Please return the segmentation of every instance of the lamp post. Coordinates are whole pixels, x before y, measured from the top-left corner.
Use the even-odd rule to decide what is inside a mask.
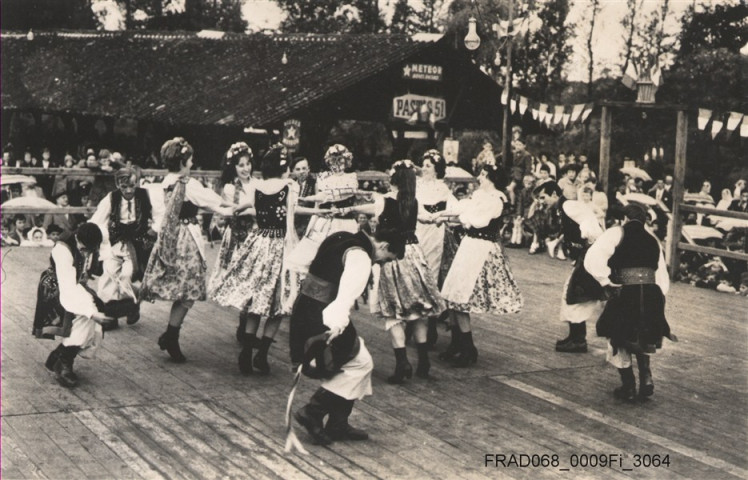
[[[510,108],[511,89],[513,76],[512,67],[512,42],[514,13],[513,0],[509,0],[508,5],[508,24],[505,34],[500,24],[493,24],[493,29],[496,33],[500,40],[502,36],[507,36],[506,47],[506,56],[507,60],[505,86],[504,87],[506,94],[506,103],[503,107],[503,118],[501,148],[501,156],[505,167],[511,167],[512,163],[510,144],[510,133],[511,129]],[[468,50],[476,50],[480,45],[480,38],[477,34],[476,27],[476,20],[473,16],[469,18],[468,32],[464,40],[465,45]],[[501,45],[497,50],[494,62],[497,67],[500,65],[501,58],[500,53]]]

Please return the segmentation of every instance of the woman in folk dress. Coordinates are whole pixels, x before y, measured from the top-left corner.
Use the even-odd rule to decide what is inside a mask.
[[[247,320],[242,341],[244,346],[238,358],[239,370],[245,374],[251,374],[254,368],[264,375],[270,372],[267,354],[283,318],[290,315],[297,278],[283,266],[285,252],[289,249],[287,245],[294,243],[295,233],[293,220],[297,189],[293,188],[295,182],[288,180],[289,164],[284,146],[276,145],[265,154],[261,168],[264,180],[257,180],[253,192],[253,197],[250,202],[237,207],[238,212],[251,207],[250,212],[256,215],[257,228],[235,252],[231,261],[216,282],[210,293],[211,299],[222,305],[237,308]],[[261,340],[256,337],[262,316],[267,317]],[[254,347],[258,350],[252,358]],[[322,213],[321,209],[314,212]]]
[[[461,200],[455,208],[438,214],[444,217],[457,216],[467,231],[463,238],[441,291],[457,327],[453,332],[458,338],[440,358],[451,360],[455,366],[465,368],[476,362],[478,353],[473,343],[470,314],[475,313],[507,314],[519,312],[523,304],[522,297],[504,255],[504,250],[500,242],[500,219],[506,199],[500,189],[506,185],[506,174],[496,165],[484,165],[478,176],[478,188],[469,199]]]
[[[353,155],[344,145],[336,144],[326,150],[324,161],[329,171],[319,173],[316,180],[316,195],[303,197],[299,200],[316,202],[317,208],[327,211],[334,208],[339,209],[354,205],[358,191],[358,181],[356,173],[345,173],[352,165]],[[302,274],[306,273],[322,241],[334,232],[345,231],[355,233],[359,230],[354,213],[338,214],[334,218],[329,215],[315,215],[310,219],[305,235],[287,257],[287,268]]]
[[[421,174],[416,183],[416,198],[421,206],[432,215],[452,207],[457,200],[444,180],[446,169],[446,161],[437,149],[431,149],[423,154],[421,166]],[[437,223],[430,219],[419,219],[416,229],[416,236],[427,262],[433,278],[440,287],[443,279],[439,274],[445,267],[444,263],[451,263],[453,256],[444,256],[447,227],[442,223]],[[427,344],[431,347],[436,341],[438,336],[436,327],[438,318],[430,316],[428,323]]]
[[[207,270],[202,232],[197,218],[198,208],[204,208],[222,215],[233,215],[233,210],[224,205],[220,196],[189,176],[193,161],[193,149],[183,138],[177,137],[166,142],[161,149],[161,157],[169,172],[160,183],[148,185],[153,217],[153,226],[159,236],[151,254],[144,276],[141,293],[143,299],[152,301],[159,299],[173,302],[166,331],[158,340],[159,347],[167,352],[174,361],[181,363],[186,361],[179,344],[180,329],[186,315],[194,302],[206,300],[206,278]]]
[[[232,145],[225,155],[224,169],[220,181],[222,188],[222,197],[225,202],[232,205],[252,204],[254,196],[254,186],[258,180],[252,178],[253,163],[253,152],[245,142],[239,142]],[[252,234],[254,223],[254,217],[245,209],[240,215],[235,215],[226,218],[227,225],[225,230],[212,276],[208,284],[208,290],[212,291],[216,288],[218,280],[223,276],[232,259],[235,252],[245,241],[248,235]],[[236,332],[237,340],[241,342],[248,319],[246,314],[239,313],[239,325]]]
[[[352,207],[353,210],[375,215],[380,219],[379,229],[400,231],[405,237],[405,251],[403,259],[396,259],[381,266],[377,300],[375,312],[385,319],[385,329],[389,332],[396,359],[395,373],[387,379],[389,383],[400,384],[414,373],[408,360],[405,345],[405,323],[412,323],[419,359],[415,374],[421,378],[429,378],[430,362],[428,354],[426,318],[440,315],[446,308],[415,233],[417,220],[431,221],[434,217],[420,206],[415,197],[416,183],[415,165],[409,160],[395,162],[390,180],[391,192],[383,196],[376,195],[374,204]]]

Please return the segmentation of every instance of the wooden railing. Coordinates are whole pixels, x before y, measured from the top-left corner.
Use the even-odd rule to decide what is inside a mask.
[[[697,206],[685,204],[678,204],[675,210],[677,213],[672,216],[672,227],[670,231],[674,233],[674,238],[668,242],[673,246],[669,260],[670,273],[677,272],[679,259],[678,250],[690,251],[739,260],[748,261],[748,253],[703,246],[681,241],[683,223],[681,214],[690,212],[719,217],[740,219],[748,221],[748,213],[723,210],[713,208]]]

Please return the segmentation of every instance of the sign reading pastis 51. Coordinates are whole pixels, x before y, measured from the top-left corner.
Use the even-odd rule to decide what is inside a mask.
[[[435,97],[424,96],[412,94],[407,94],[393,98],[393,117],[408,120],[416,112],[421,113],[421,106],[425,104],[428,108],[430,113],[433,113],[436,121],[446,118],[446,103],[444,99]]]
[[[403,66],[403,78],[416,80],[437,81],[442,81],[442,66],[429,64],[410,63]]]

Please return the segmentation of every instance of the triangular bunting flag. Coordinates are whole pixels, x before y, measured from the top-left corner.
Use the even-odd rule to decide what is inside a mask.
[[[727,122],[726,128],[730,132],[734,131],[740,122],[743,118],[743,114],[738,112],[730,112]]]
[[[501,104],[503,105],[507,105],[508,97],[508,91],[509,90],[505,89],[502,91],[501,98]]]
[[[519,111],[520,115],[524,115],[527,109],[528,105],[528,101],[527,97],[521,96],[519,98]]]
[[[723,122],[720,120],[713,120],[712,123],[711,134],[713,140],[718,135],[721,130],[723,126]]]
[[[638,73],[636,69],[632,63],[629,63],[625,72],[622,78],[622,83],[628,88],[633,90],[635,88],[638,77]]]
[[[562,116],[562,119],[564,127],[567,127],[570,119],[570,114],[566,113],[565,112]]]
[[[584,109],[585,104],[575,104],[573,107],[570,120],[572,121],[570,122],[575,122],[578,120]]]
[[[593,109],[594,105],[593,103],[589,103],[585,104],[583,112],[581,118],[581,122],[585,122],[591,113]]]
[[[740,136],[743,137],[748,137],[748,122],[743,122],[741,125],[740,132]]]
[[[548,105],[544,103],[541,103],[539,107],[539,117],[541,122],[545,121],[546,116],[548,111]]]
[[[512,113],[516,113],[517,107],[517,102],[513,97],[510,101],[510,109]]]
[[[537,109],[533,108],[531,109],[532,117],[534,120],[538,120],[539,116],[539,112]]]
[[[558,124],[562,121],[562,117],[564,112],[565,107],[562,105],[556,105],[558,106],[554,106],[554,110],[553,121],[554,124]]]
[[[711,110],[699,108],[698,118],[697,121],[697,125],[699,130],[704,130],[711,116],[712,112]]]

